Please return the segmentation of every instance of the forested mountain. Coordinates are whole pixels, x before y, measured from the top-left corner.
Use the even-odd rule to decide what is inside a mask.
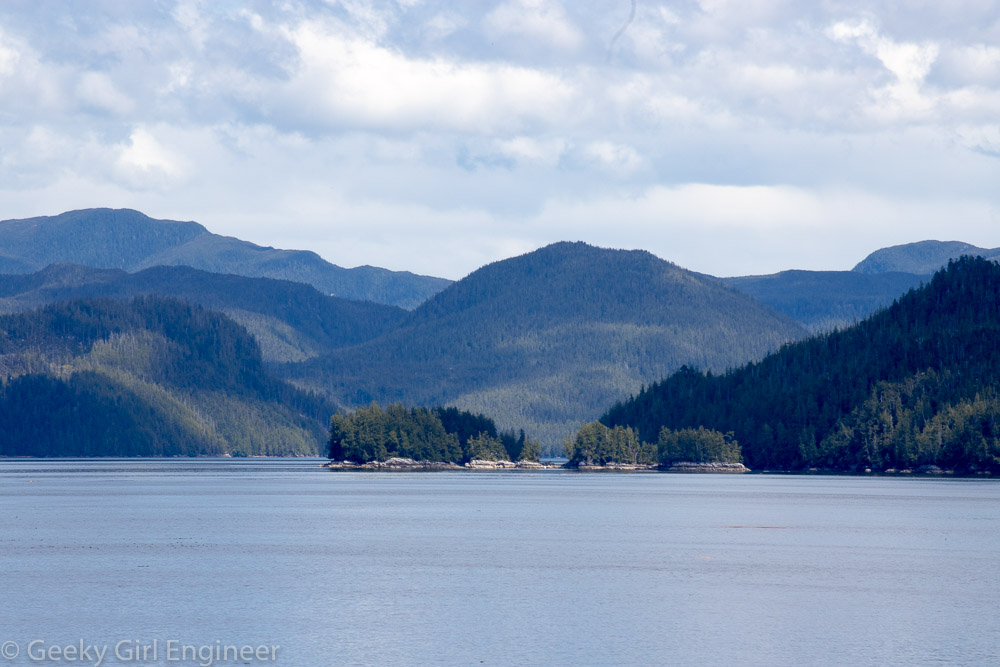
[[[526,255],[490,264],[447,288],[411,313],[401,327],[374,340],[285,368],[284,373],[298,383],[327,392],[348,406],[401,401],[423,405],[450,404],[494,417],[501,428],[522,428],[548,442],[560,441],[584,421],[596,417],[604,407],[685,364],[723,371],[806,335],[799,326],[716,279],[687,271],[645,252],[600,249],[581,243],[557,243]]]
[[[56,216],[0,221],[0,273],[30,273],[55,263],[71,263],[100,268],[114,268],[133,271],[159,265],[183,265],[212,272],[290,280],[312,285],[322,292],[348,299],[361,300],[412,308],[450,284],[449,280],[366,266],[347,269],[328,263],[313,252],[262,247],[237,239],[213,234],[197,223],[152,219],[134,210],[101,208],[67,212]]]
[[[50,305],[35,311],[0,316],[0,456],[74,456],[269,455],[318,454],[323,446],[332,404],[276,379],[265,370],[257,343],[242,328],[224,316],[175,300],[141,296],[132,301],[82,300]]]
[[[944,266],[951,260],[964,256],[981,256],[987,259],[1000,259],[1000,248],[990,249],[980,248],[966,243],[954,241],[945,242],[932,240],[893,246],[875,251],[855,266],[852,271],[864,274],[879,274],[893,272],[901,272],[922,275],[930,275]]]
[[[396,307],[366,302],[357,302],[324,295],[311,286],[289,281],[210,273],[182,266],[158,266],[131,274],[119,269],[100,269],[66,264],[52,266],[31,275],[0,275],[0,312],[15,312],[65,300],[98,297],[128,298],[144,294],[176,297],[224,313],[247,328],[257,340],[267,361],[300,361],[338,347],[356,344],[373,338],[398,326],[406,315],[406,311]]]
[[[811,271],[791,270],[775,274],[722,279],[728,284],[800,323],[813,333],[820,333],[851,325],[867,317],[876,311],[889,305],[898,297],[930,277],[896,272],[871,274],[849,271]]]
[[[934,465],[970,470],[1000,470],[1000,265],[983,259],[963,258],[936,274],[928,284],[901,297],[895,304],[850,328],[790,345],[760,361],[718,376],[684,369],[611,409],[601,420],[607,425],[636,427],[640,439],[653,442],[663,426],[671,429],[704,427],[722,432],[733,431],[749,467],[796,469],[810,466],[845,470],[898,468]]]

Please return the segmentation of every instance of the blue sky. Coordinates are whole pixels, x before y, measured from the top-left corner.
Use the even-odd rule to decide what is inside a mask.
[[[877,247],[931,238],[1000,246],[1000,3],[983,1],[909,2],[714,0],[667,2],[520,0],[457,3],[428,0],[298,2],[6,1],[0,4],[0,218],[28,217],[93,206],[131,207],[158,218],[197,220],[213,231],[277,247],[312,249],[343,267],[368,264],[457,278],[479,266],[560,240],[581,240],[608,247],[643,248],[688,268],[717,275],[764,273],[790,268],[847,269]]]

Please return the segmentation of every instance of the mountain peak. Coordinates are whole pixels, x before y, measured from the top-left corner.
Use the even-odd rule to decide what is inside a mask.
[[[91,267],[120,269],[132,272],[158,265],[181,265],[212,272],[281,279],[309,284],[328,295],[412,308],[451,283],[443,279],[369,267],[348,269],[333,265],[311,251],[280,250],[214,234],[198,223],[155,219],[132,209],[91,208],[66,212],[56,216],[0,221],[0,273],[33,273],[51,264],[68,263]]]
[[[964,242],[950,241],[927,240],[918,242],[893,246],[874,251],[851,270],[858,273],[871,274],[898,272],[920,275],[930,275],[948,263],[948,261],[966,255],[990,258],[1000,255],[1000,249],[985,249]]]

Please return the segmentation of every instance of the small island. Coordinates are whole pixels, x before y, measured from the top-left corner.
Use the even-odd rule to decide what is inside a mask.
[[[636,431],[629,427],[609,427],[599,422],[586,423],[564,445],[568,460],[566,464],[540,463],[541,444],[521,432],[500,432],[490,418],[453,408],[411,408],[395,403],[384,408],[374,404],[348,413],[337,412],[331,419],[329,450],[330,462],[325,467],[335,470],[423,471],[569,468],[584,471],[626,471],[659,470],[675,472],[746,472],[739,445],[732,435],[704,429],[661,430],[658,443],[641,442]]]
[[[542,447],[536,440],[526,437],[525,432],[500,432],[493,421],[485,416],[451,408],[408,408],[400,404],[392,404],[383,409],[375,403],[348,413],[337,413],[331,419],[329,453],[331,469],[402,470],[503,469],[553,467],[539,462]]]
[[[656,470],[674,472],[742,473],[749,471],[743,464],[740,446],[731,433],[723,434],[717,431],[702,428],[676,430],[662,428],[656,444],[641,441],[635,429],[622,426],[609,427],[598,421],[583,425],[573,438],[565,443],[566,454],[569,459],[565,467],[581,470]]]

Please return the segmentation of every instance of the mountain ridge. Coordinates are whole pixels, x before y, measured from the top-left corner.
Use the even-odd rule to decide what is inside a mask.
[[[995,260],[1000,259],[1000,248],[988,249],[957,241],[924,240],[916,242],[881,248],[871,253],[851,270],[856,273],[875,274],[898,272],[929,276],[943,267],[951,260],[957,259],[962,256],[981,256],[987,259]]]
[[[350,405],[407,400],[423,405],[448,404],[493,416],[502,429],[522,425],[550,443],[561,438],[583,419],[596,417],[608,397],[623,396],[686,362],[720,370],[806,335],[800,326],[714,278],[690,272],[645,251],[608,250],[581,243],[560,242],[521,256],[488,264],[440,292],[409,314],[399,328],[366,342],[284,368],[282,375],[302,386],[326,392],[337,401]]]
[[[412,308],[450,283],[445,279],[366,266],[348,269],[327,262],[313,251],[281,250],[211,233],[199,223],[155,219],[132,209],[95,208],[71,211],[57,215],[0,221],[0,273],[35,272],[55,263],[72,263],[99,268],[113,268],[135,271],[157,265],[184,265],[211,272],[292,280],[312,285],[324,293],[354,300],[363,300]]]
[[[61,301],[85,298],[107,298],[126,299],[148,294],[181,299],[224,314],[237,321],[251,332],[261,346],[267,362],[301,360],[337,347],[363,342],[397,326],[405,318],[406,311],[397,307],[367,302],[352,301],[324,295],[309,285],[292,281],[211,273],[184,266],[157,266],[131,273],[118,269],[99,269],[70,264],[56,264],[29,275],[0,275],[0,311],[17,312]]]

